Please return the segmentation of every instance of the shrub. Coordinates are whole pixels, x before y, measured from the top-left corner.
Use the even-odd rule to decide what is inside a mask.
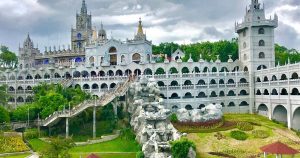
[[[0,119],[0,123],[2,123],[6,122],[6,123],[10,121],[10,118],[9,113],[4,107],[0,105],[0,117],[1,115]]]
[[[296,131],[296,134],[299,138],[300,136],[300,131]]]
[[[245,140],[249,137],[248,136],[245,132],[241,131],[232,131],[231,130],[230,135],[233,139],[240,140]]]
[[[41,137],[46,135],[46,133],[44,131],[40,130],[40,134],[38,130],[39,129],[33,128],[35,129],[26,129],[24,133],[24,138],[27,140],[32,139],[39,138],[40,135]]]
[[[178,122],[178,119],[176,114],[174,112],[170,117],[170,121],[175,123]]]
[[[187,153],[188,155],[189,150],[191,147],[195,150],[196,148],[194,143],[184,138],[185,139],[181,139],[176,141],[171,142],[171,150],[173,158],[187,158]]]
[[[263,139],[269,137],[270,135],[267,131],[261,130],[256,130],[252,131],[252,133],[255,138],[259,138]]]
[[[240,130],[245,131],[249,131],[253,130],[253,125],[251,123],[245,122],[238,122],[237,124],[237,128]]]
[[[137,158],[144,158],[144,153],[142,151],[138,151],[140,152],[137,152],[136,157]]]

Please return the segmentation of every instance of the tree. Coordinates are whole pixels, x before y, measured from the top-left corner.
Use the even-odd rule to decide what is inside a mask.
[[[18,59],[15,53],[11,52],[8,48],[9,47],[3,46],[1,46],[0,50],[3,52],[0,55],[0,64],[5,68],[15,68],[18,62]]]
[[[5,123],[10,122],[10,118],[9,113],[3,106],[0,106],[0,123],[2,123],[7,122]]]
[[[2,85],[1,87],[0,85],[0,105],[6,106],[7,104],[8,99],[9,95],[7,93],[7,86],[6,85]]]
[[[178,141],[171,142],[171,148],[172,156],[175,158],[187,158],[188,153],[190,148],[193,148],[195,150],[196,148],[194,143],[190,141],[185,138],[184,139],[176,140]]]

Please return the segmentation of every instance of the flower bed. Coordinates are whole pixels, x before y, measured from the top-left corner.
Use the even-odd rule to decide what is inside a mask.
[[[7,153],[18,152],[29,151],[29,149],[24,142],[21,136],[11,136],[3,137],[5,136],[0,136],[0,153]]]
[[[196,123],[194,122],[173,122],[174,127],[181,132],[188,133],[200,133],[213,132],[229,130],[235,128],[236,124],[235,122],[231,122],[223,121],[223,119],[219,120],[214,120],[206,122],[200,122]]]

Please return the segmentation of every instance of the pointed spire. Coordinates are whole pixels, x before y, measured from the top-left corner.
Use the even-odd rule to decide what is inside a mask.
[[[143,35],[144,32],[143,31],[142,21],[140,17],[139,19],[139,22],[137,35]]]
[[[85,0],[82,0],[82,4],[81,11],[82,14],[87,14],[87,9]]]

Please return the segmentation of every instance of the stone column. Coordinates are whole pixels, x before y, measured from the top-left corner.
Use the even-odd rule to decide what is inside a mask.
[[[69,119],[70,118],[66,117],[66,138],[70,137],[69,136]]]
[[[96,106],[94,106],[93,111],[93,139],[97,138],[96,137]]]

